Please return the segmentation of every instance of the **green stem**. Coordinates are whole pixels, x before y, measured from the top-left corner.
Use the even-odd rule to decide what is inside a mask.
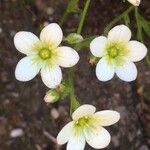
[[[139,14],[137,6],[135,9],[135,16],[137,27],[137,39],[141,41],[142,42],[143,42],[142,29],[141,25],[139,21]]]
[[[61,19],[59,24],[61,25],[59,26],[62,26],[66,19],[68,15],[67,9],[66,9]]]
[[[131,11],[136,7],[132,6],[130,7],[120,15],[115,18],[113,19],[115,20],[113,20],[108,24],[104,30],[104,34],[107,35],[110,29],[120,20],[127,14],[131,12]]]
[[[71,90],[70,91],[70,114],[72,114],[79,106],[80,105],[77,99],[76,98],[74,88],[74,76],[75,68],[74,67],[70,69],[69,72],[69,82]]]
[[[90,0],[86,0],[85,5],[83,11],[81,15],[80,21],[77,31],[78,34],[81,34],[83,27],[86,15],[90,4]]]
[[[71,115],[73,111],[77,109],[80,105],[77,99],[76,98],[74,90],[74,81],[75,67],[74,67],[70,69],[69,74],[69,80],[71,89],[70,94],[70,104],[71,102],[70,107],[70,113]],[[83,27],[86,15],[90,4],[90,0],[86,0],[84,8],[82,13],[80,19],[79,25],[77,31],[78,34],[81,34]]]

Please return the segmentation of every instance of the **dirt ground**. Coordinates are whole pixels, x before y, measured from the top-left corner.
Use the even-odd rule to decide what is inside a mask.
[[[67,4],[67,0],[0,0],[0,150],[61,150],[65,149],[65,146],[59,148],[55,143],[55,139],[52,137],[56,137],[61,128],[70,120],[69,113],[69,99],[61,101],[59,103],[47,106],[43,100],[45,93],[48,89],[46,89],[39,76],[38,76],[31,81],[25,83],[17,81],[14,76],[14,72],[16,64],[23,56],[15,48],[13,44],[13,37],[17,31],[24,30],[30,31],[39,35],[40,27],[46,22],[59,22]],[[122,81],[117,78],[105,83],[98,81],[95,75],[95,66],[91,66],[88,62],[89,53],[89,49],[85,49],[80,52],[81,59],[76,68],[75,88],[77,97],[81,102],[81,104],[88,103],[95,105],[98,110],[105,109],[113,109],[119,111],[121,114],[121,120],[116,124],[108,128],[112,136],[112,140],[109,146],[105,150],[149,150],[148,143],[150,144],[150,73],[150,67],[143,61],[137,64],[139,73],[136,82],[128,83]],[[89,12],[86,21],[83,36],[98,34],[102,34],[105,26],[116,16],[128,7],[127,3],[123,3],[119,0],[92,0]],[[75,14],[76,15],[70,15],[64,25],[63,28],[65,34],[70,31],[74,31],[77,26],[79,15]],[[150,0],[143,0],[143,1],[140,7],[141,13],[148,19],[150,19]],[[23,134],[21,137],[13,138],[10,135],[12,131],[18,128],[22,130]],[[150,44],[147,36],[144,41],[148,48],[150,48]],[[87,146],[85,150],[92,150],[92,148]],[[67,68],[63,71],[66,72]]]

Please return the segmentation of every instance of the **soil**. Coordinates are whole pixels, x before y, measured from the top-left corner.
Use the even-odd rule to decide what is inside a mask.
[[[59,21],[67,5],[67,0],[1,0],[0,3],[0,150],[61,150],[65,149],[65,145],[60,148],[55,142],[55,138],[60,130],[66,123],[70,121],[69,112],[69,100],[68,98],[55,104],[50,105],[46,105],[43,100],[44,95],[48,89],[44,86],[39,75],[31,81],[24,83],[16,80],[14,74],[16,63],[24,56],[15,49],[13,42],[13,37],[15,33],[21,30],[31,31],[38,35],[43,24]],[[112,141],[106,150],[149,150],[150,138],[150,113],[149,109],[150,103],[150,69],[145,60],[137,64],[139,74],[137,80],[131,83],[127,83],[120,80],[116,77],[110,81],[105,83],[98,81],[95,75],[95,66],[89,65],[89,49],[85,49],[79,52],[81,58],[76,68],[75,88],[76,94],[82,105],[83,104],[88,103],[96,106],[97,110],[108,109],[118,110],[121,114],[121,120],[116,124],[107,128],[112,136]],[[88,15],[86,21],[83,33],[83,36],[102,34],[105,27],[111,20],[125,10],[130,5],[128,5],[120,0],[92,0]],[[71,31],[75,31],[78,24],[79,16],[78,14],[71,14],[64,24],[63,28],[65,35]],[[148,19],[150,19],[150,8],[149,10],[150,0],[146,0],[141,3],[140,9],[141,13]],[[10,136],[11,132],[18,128],[23,131],[23,135],[14,139]],[[145,44],[150,47],[149,39],[145,35]],[[92,150],[92,147],[86,146],[85,150]],[[133,17],[132,25],[135,26],[135,22]],[[67,72],[68,68],[63,71]],[[81,1],[81,9],[83,6]],[[134,40],[135,36],[132,37]]]

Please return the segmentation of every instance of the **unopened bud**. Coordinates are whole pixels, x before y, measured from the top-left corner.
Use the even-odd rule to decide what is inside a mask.
[[[90,57],[89,63],[92,65],[95,65],[97,62],[96,57],[92,57],[94,56]]]
[[[47,92],[44,98],[44,101],[47,103],[53,103],[59,100],[60,96],[58,92],[55,90],[51,90]]]
[[[70,44],[76,44],[82,41],[83,39],[83,37],[79,34],[75,33],[71,33],[63,40],[69,43]]]

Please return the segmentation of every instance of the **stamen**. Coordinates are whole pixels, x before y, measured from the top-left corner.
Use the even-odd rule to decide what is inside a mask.
[[[39,56],[43,59],[45,60],[50,58],[51,56],[51,52],[48,48],[44,48],[39,51]]]

